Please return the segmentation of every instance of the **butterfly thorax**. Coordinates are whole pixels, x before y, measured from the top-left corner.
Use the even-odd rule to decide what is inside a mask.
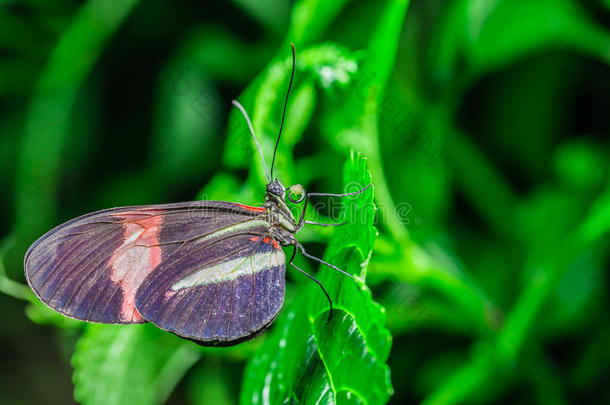
[[[281,183],[275,181],[268,184],[264,206],[267,210],[268,220],[270,227],[271,236],[281,244],[285,246],[295,244],[296,240],[292,235],[299,230],[294,216],[285,202],[285,197],[286,189]]]

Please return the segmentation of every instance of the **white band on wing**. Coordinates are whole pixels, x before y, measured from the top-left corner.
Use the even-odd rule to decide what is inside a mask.
[[[284,252],[280,249],[268,252],[256,253],[252,255],[238,258],[220,263],[215,265],[202,268],[175,283],[171,288],[174,291],[185,288],[231,280],[247,275],[253,275],[257,272],[266,269],[280,266],[285,264]]]

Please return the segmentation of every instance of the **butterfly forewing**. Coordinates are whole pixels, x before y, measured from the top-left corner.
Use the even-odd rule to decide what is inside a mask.
[[[281,252],[274,241],[266,239],[269,225],[265,220],[264,209],[225,202],[206,201],[163,205],[116,208],[85,215],[63,224],[47,233],[31,246],[24,259],[27,281],[40,299],[52,308],[67,316],[88,321],[108,323],[137,323],[149,320],[182,335],[184,331],[191,338],[210,336],[230,340],[231,336],[227,331],[248,331],[260,324],[265,325],[269,311],[275,310],[275,304],[247,304],[243,297],[250,293],[243,280],[250,279],[247,286],[252,285],[251,297],[257,298],[258,283],[278,286],[278,293],[283,297],[284,255],[277,252],[274,256],[260,256],[265,251]],[[235,282],[229,282],[229,274],[224,274],[221,267],[211,267],[212,275],[203,276],[209,286],[214,285],[217,292],[211,296],[203,291],[197,299],[196,292],[205,287],[188,278],[190,273],[205,269],[208,264],[212,265],[234,260],[240,256],[258,258],[259,271],[246,276],[242,268]],[[234,314],[251,311],[252,322],[242,322],[237,326],[222,325],[217,321],[212,333],[210,321],[216,319],[214,314]],[[168,308],[153,310],[146,297],[157,302],[167,302]],[[280,281],[266,279],[266,268],[281,273]],[[198,330],[187,322],[203,326],[200,321],[205,315],[207,319],[204,330]],[[154,319],[149,319],[139,314],[140,305]],[[273,257],[273,266],[264,264],[264,258]],[[143,288],[136,308],[136,293]],[[179,314],[180,308],[191,305]],[[217,278],[223,282],[212,283]],[[188,318],[183,316],[190,311]]]

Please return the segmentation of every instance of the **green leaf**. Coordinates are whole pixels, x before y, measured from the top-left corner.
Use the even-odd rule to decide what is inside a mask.
[[[310,282],[301,286],[294,299],[287,304],[274,329],[260,350],[251,359],[246,369],[240,403],[281,403],[293,400],[302,403],[337,403],[378,404],[387,402],[392,392],[389,367],[385,364],[390,351],[391,337],[385,326],[385,310],[372,299],[371,292],[364,283],[367,265],[377,233],[373,223],[376,210],[373,200],[373,190],[371,186],[363,193],[343,199],[342,216],[349,224],[336,229],[324,259],[355,276],[357,281],[324,266],[317,276],[331,297],[334,307],[333,317],[328,322],[328,303],[316,284]],[[344,169],[344,188],[348,191],[368,185],[371,178],[364,158],[352,155]]]
[[[110,325],[90,324],[78,342],[72,360],[74,371],[73,379],[75,387],[74,396],[79,403],[90,405],[134,404],[160,404],[164,402],[182,376],[199,358],[200,352],[194,344],[162,331],[150,324],[142,325]]]

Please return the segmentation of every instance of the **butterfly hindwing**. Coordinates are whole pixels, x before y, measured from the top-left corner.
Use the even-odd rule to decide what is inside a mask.
[[[192,246],[177,251],[160,265],[158,271],[148,276],[139,289],[136,298],[136,306],[141,315],[159,327],[184,337],[205,343],[220,344],[233,344],[259,333],[275,319],[283,303],[284,289],[285,255],[279,245],[269,237],[237,233],[204,248]]]
[[[265,209],[224,202],[205,201],[162,205],[116,208],[88,214],[62,224],[44,235],[31,246],[25,257],[25,271],[28,282],[39,298],[53,309],[67,316],[88,321],[108,323],[140,323],[145,321],[135,308],[136,293],[144,280],[156,271],[165,260],[177,251],[200,247],[215,240],[228,238],[231,232],[239,232],[252,235],[263,235],[269,227],[262,217]],[[180,269],[171,268],[167,271],[175,271]]]

